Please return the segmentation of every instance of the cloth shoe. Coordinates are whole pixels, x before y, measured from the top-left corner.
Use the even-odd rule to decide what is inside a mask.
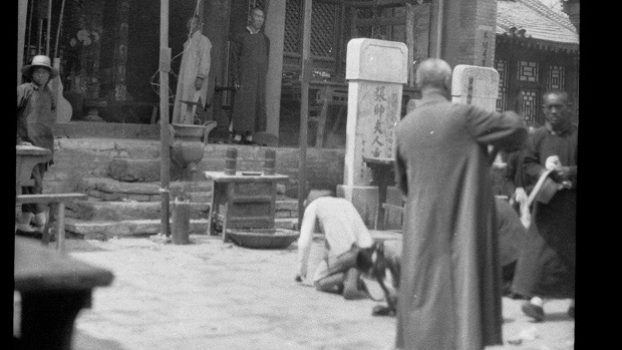
[[[525,315],[526,315],[532,318],[537,322],[541,322],[544,320],[545,316],[543,308],[537,305],[532,304],[532,303],[528,301],[524,303],[523,303],[521,307],[521,309]]]
[[[17,222],[15,226],[16,230],[16,231],[20,231],[24,233],[32,233],[36,232],[36,230],[30,223],[34,216],[33,213],[27,212],[21,212],[21,215],[17,218]]]

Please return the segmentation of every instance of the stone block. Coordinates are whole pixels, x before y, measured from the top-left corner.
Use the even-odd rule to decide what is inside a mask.
[[[159,181],[160,175],[160,159],[142,159],[120,158],[117,157],[112,160],[109,165],[108,174],[115,180],[127,182],[154,182]]]
[[[138,236],[153,235],[161,233],[160,220],[135,220],[113,221],[84,221],[71,218],[66,218],[65,231],[83,236],[86,239],[108,239],[113,237],[130,236]],[[190,234],[206,234],[208,219],[195,219],[190,221]]]

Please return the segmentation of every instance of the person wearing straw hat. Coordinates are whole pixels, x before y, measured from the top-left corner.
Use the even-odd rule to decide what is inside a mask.
[[[305,201],[305,208],[298,241],[298,260],[296,281],[302,283],[307,280],[308,275],[312,276],[311,281],[317,290],[327,292],[342,294],[345,299],[359,299],[368,297],[364,282],[360,278],[361,273],[356,267],[356,259],[359,248],[370,248],[374,241],[358,212],[351,202],[343,198],[332,197],[330,191],[311,190]],[[308,274],[308,266],[314,230],[317,222],[324,235],[325,241],[324,257],[314,271]]]
[[[211,51],[212,45],[210,41],[201,31],[202,23],[201,18],[196,14],[188,19],[187,24],[189,32],[188,40],[184,43],[184,47],[179,72],[172,118],[173,123],[182,124],[194,124],[194,120],[197,108],[204,108],[207,100],[208,79],[210,70],[211,60]]]
[[[22,67],[22,73],[27,82],[17,87],[17,120],[16,145],[32,145],[48,149],[53,153],[54,149],[54,139],[52,127],[55,122],[55,105],[52,91],[48,83],[60,73],[52,67],[50,58],[44,55],[36,55],[32,60],[31,64]],[[17,226],[18,231],[30,233],[40,231],[47,222],[46,207],[42,204],[24,204]],[[32,177],[34,181],[34,186],[22,188],[22,194],[42,194],[43,175],[54,161],[52,155],[48,162],[38,164],[33,168]],[[31,226],[31,221],[34,217],[35,228]]]

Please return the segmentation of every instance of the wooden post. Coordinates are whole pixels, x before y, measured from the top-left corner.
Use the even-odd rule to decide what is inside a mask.
[[[299,229],[301,226],[304,210],[304,201],[306,193],[306,158],[308,135],[308,114],[309,92],[309,83],[311,70],[310,49],[311,16],[312,12],[312,0],[304,0],[304,7],[303,30],[303,45],[302,56],[301,79],[301,97],[300,120],[300,134],[299,141],[300,153],[298,179],[298,213]]]
[[[408,87],[414,87],[414,68],[413,64],[414,60],[415,40],[414,38],[415,34],[415,4],[406,1],[406,21],[405,25],[406,31],[406,42],[408,50]]]
[[[442,39],[444,20],[444,0],[438,0],[438,14],[436,32],[436,44],[434,56],[436,58],[441,58],[442,54]]]
[[[18,17],[17,58],[17,85],[21,85],[21,70],[23,63],[24,47],[26,27],[26,23],[28,6],[28,0],[19,0],[18,11]]]
[[[47,10],[47,23],[46,44],[46,55],[49,57],[53,57],[51,54],[51,49],[50,45],[51,33],[52,12],[52,0],[49,0]]]
[[[65,253],[65,223],[64,219],[65,213],[65,203],[61,200],[57,205],[56,212],[57,225],[56,248],[61,253]]]
[[[169,203],[170,199],[169,186],[170,178],[169,119],[169,93],[168,95],[171,51],[168,44],[169,24],[169,0],[161,0],[160,19],[160,37],[159,78],[160,84],[159,88],[160,108],[160,139],[161,143],[160,156],[161,162],[160,166],[161,192],[161,233],[166,236],[170,236],[169,223]]]

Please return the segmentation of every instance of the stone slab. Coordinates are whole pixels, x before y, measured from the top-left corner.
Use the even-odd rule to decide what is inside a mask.
[[[79,190],[93,195],[99,198],[101,194],[112,194],[116,195],[105,199],[110,200],[118,200],[127,196],[133,195],[140,200],[146,200],[149,198],[140,196],[157,196],[156,200],[158,200],[160,193],[159,191],[160,187],[160,182],[123,182],[111,178],[101,177],[87,177],[82,179],[79,185]],[[183,188],[190,192],[211,192],[213,185],[211,181],[194,182],[190,185],[186,182],[171,182],[168,187],[172,192],[181,190]]]
[[[294,218],[275,218],[275,228],[287,229],[292,230],[298,230],[298,218],[296,217]]]
[[[116,180],[126,182],[155,182],[160,180],[160,159],[143,159],[121,158],[118,157],[111,160],[108,171],[110,176],[111,177]]]
[[[67,217],[72,217],[77,219],[93,221],[112,221],[150,219],[160,219],[160,213],[161,205],[160,201],[144,202],[118,201],[101,201],[89,200],[87,201],[76,201],[67,205]],[[207,218],[209,212],[210,204],[205,202],[203,203],[190,203],[190,217],[193,219]]]
[[[105,240],[113,237],[128,236],[139,236],[159,234],[161,232],[160,225],[160,220],[134,220],[112,221],[86,221],[70,218],[65,218],[65,231],[80,235],[87,239],[94,239]],[[190,233],[197,234],[206,234],[208,220],[206,219],[190,220]]]

